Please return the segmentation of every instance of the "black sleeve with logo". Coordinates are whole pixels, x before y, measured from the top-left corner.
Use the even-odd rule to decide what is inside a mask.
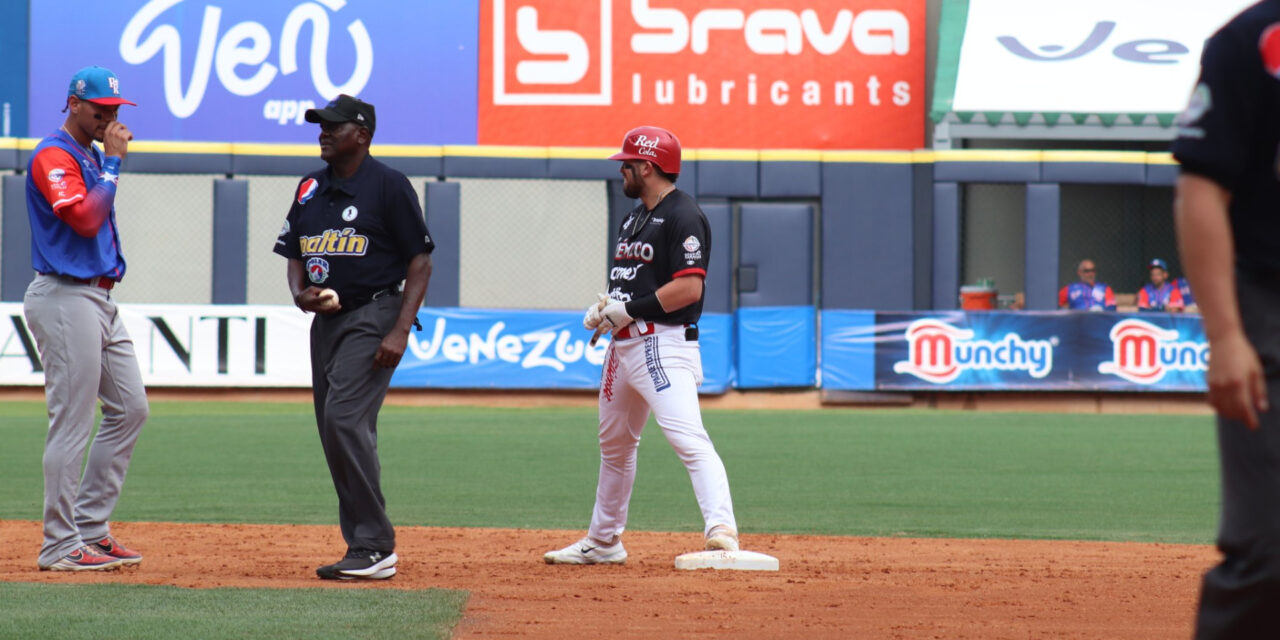
[[[284,223],[273,248],[274,252],[288,259],[301,260],[302,254],[298,244],[299,232],[299,218],[302,206],[298,201],[303,184],[309,180],[316,178],[317,174],[312,174],[301,179],[294,191],[294,195]]]
[[[1236,190],[1252,159],[1250,136],[1255,128],[1259,103],[1249,88],[1251,76],[1257,73],[1260,63],[1256,47],[1251,47],[1236,30],[1225,28],[1207,42],[1201,63],[1201,74],[1186,110],[1178,119],[1178,136],[1172,147],[1174,155],[1186,171],[1206,176],[1231,190]]]
[[[1184,172],[1206,176],[1232,193],[1229,208],[1238,264],[1280,272],[1280,217],[1275,214],[1276,203],[1280,201],[1280,182],[1277,178],[1280,143],[1280,82],[1280,2],[1265,2],[1252,6],[1220,30],[1206,44],[1199,81],[1189,106],[1179,119],[1178,137],[1171,147]]]

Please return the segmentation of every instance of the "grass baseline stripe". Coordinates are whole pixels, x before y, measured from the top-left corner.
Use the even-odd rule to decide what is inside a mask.
[[[468,594],[462,591],[435,589],[417,591],[390,589],[239,589],[235,588],[191,589],[164,586],[108,584],[84,585],[0,583],[0,637],[81,640],[85,638],[130,638],[136,640],[169,640],[176,637],[192,640],[223,638],[394,639],[409,638],[446,640],[462,615]],[[102,607],[84,606],[85,602],[110,603],[109,616]],[[56,611],[56,623],[48,616]]]

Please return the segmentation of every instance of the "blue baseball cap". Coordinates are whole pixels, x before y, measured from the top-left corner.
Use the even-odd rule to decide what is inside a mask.
[[[1168,270],[1166,263],[1162,259],[1156,258],[1151,261],[1148,265],[1148,269],[1155,268],[1159,268],[1166,271]]]
[[[136,107],[136,103],[120,98],[119,81],[116,75],[108,69],[98,66],[90,66],[77,71],[73,76],[69,85],[68,96],[103,105],[113,105],[128,104]]]

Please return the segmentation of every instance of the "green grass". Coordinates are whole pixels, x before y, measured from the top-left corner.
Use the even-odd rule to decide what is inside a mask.
[[[1114,416],[832,409],[812,412],[706,411],[703,416],[728,469],[740,526],[746,532],[958,537],[992,537],[1209,543],[1212,539],[1218,508],[1217,460],[1211,419],[1201,416]],[[379,423],[384,488],[392,521],[399,525],[464,526],[584,529],[589,519],[598,468],[594,409],[385,408]],[[308,404],[157,403],[138,445],[115,520],[336,524],[336,503]],[[629,529],[697,531],[702,524],[685,472],[654,423],[649,424],[642,443]],[[0,519],[39,519],[42,482],[40,466],[46,421],[43,404],[3,403],[0,414]]]
[[[464,592],[440,590],[409,591],[390,589],[195,589],[139,585],[47,585],[0,582],[0,638],[40,638],[44,640],[82,640],[89,638],[143,640],[261,638],[284,639],[446,639],[459,618],[467,597]],[[106,609],[91,603],[110,603]]]

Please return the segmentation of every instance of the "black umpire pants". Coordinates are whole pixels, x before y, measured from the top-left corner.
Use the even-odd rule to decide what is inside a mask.
[[[1225,559],[1204,576],[1196,630],[1196,640],[1225,640],[1274,639],[1280,637],[1280,277],[1237,272],[1237,291],[1246,334],[1259,354],[1266,377],[1270,411],[1260,415],[1260,428],[1252,432],[1241,422],[1218,418],[1217,430],[1221,464],[1222,506],[1218,543]]]
[[[373,367],[373,359],[383,338],[393,328],[401,306],[401,296],[388,294],[350,312],[332,316],[317,314],[312,323],[310,337],[314,403],[320,439],[338,497],[340,529],[349,549],[363,549],[390,552],[395,548],[395,533],[385,511],[385,501],[380,486],[380,464],[377,452],[377,417],[395,369]]]

